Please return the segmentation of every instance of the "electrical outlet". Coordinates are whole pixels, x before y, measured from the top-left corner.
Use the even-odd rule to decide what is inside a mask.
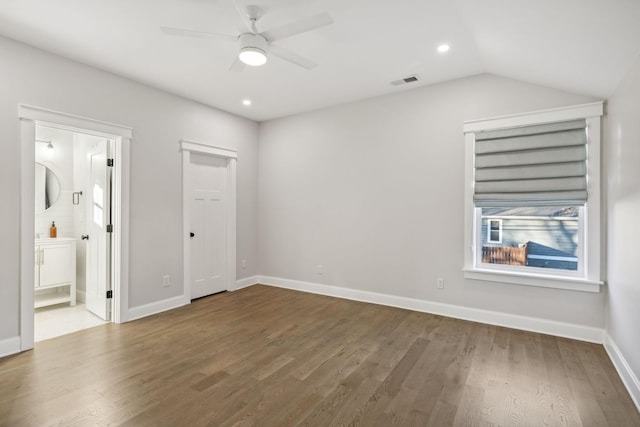
[[[163,287],[169,287],[170,285],[170,276],[168,275],[164,275],[163,278]]]
[[[444,289],[444,278],[437,278],[437,289]]]
[[[322,264],[318,264],[317,267],[317,273],[318,275],[322,275],[323,273],[324,268]]]
[[[246,269],[247,267],[247,261],[243,259],[242,261],[241,259],[241,267],[242,269]]]

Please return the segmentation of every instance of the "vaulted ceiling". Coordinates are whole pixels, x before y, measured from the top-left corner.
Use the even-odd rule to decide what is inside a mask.
[[[0,0],[0,34],[34,46],[254,120],[261,121],[481,73],[491,73],[563,90],[603,98],[609,96],[640,53],[640,0],[234,0]],[[248,5],[257,5],[265,12],[256,24],[259,32],[325,12],[332,16],[333,24],[279,41],[278,45],[316,62],[318,66],[309,71],[272,55],[263,67],[247,67],[241,72],[229,70],[239,50],[239,43],[217,39],[171,36],[160,30],[164,26],[235,35],[247,30],[239,11]],[[393,87],[390,82],[417,74],[418,82]],[[439,53],[436,47],[446,43],[451,47],[447,53]],[[243,99],[251,99],[252,106],[242,104]]]

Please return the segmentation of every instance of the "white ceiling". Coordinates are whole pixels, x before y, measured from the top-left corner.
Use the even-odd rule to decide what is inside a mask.
[[[266,13],[257,26],[262,31],[326,11],[333,17],[334,24],[278,42],[282,46],[318,63],[318,67],[309,71],[272,56],[263,67],[248,67],[241,73],[228,70],[239,48],[233,43],[208,39],[169,36],[160,31],[161,26],[179,27],[210,32],[237,34],[243,28],[233,0],[0,0],[0,34],[43,49],[254,120],[261,121],[485,72],[578,93],[604,98],[611,94],[624,74],[640,53],[640,0],[236,0],[239,7],[250,4],[259,5]],[[419,76],[420,82],[398,87],[391,86],[389,82],[414,74]],[[449,43],[452,49],[444,55],[436,52],[440,43]],[[246,97],[253,101],[252,107],[244,107],[241,102]]]

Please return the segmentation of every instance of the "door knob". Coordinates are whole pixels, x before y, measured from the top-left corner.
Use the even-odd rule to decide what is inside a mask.
[[[89,235],[82,235],[81,238],[83,240],[89,240]]]
[[[195,235],[195,233],[191,232],[190,233],[190,238],[193,238]]]

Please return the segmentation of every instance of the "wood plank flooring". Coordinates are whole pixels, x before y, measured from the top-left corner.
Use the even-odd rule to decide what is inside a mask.
[[[122,325],[106,325],[38,343],[35,350],[0,359],[0,426],[101,426],[112,425],[139,426],[437,426],[640,426],[640,416],[602,347],[598,345],[398,309],[257,285],[237,292],[215,295],[178,309]]]

